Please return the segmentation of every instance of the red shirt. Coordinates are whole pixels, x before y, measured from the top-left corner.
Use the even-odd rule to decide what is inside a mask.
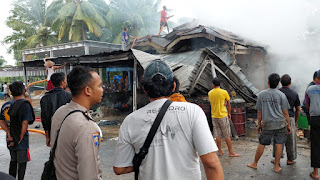
[[[166,22],[166,20],[167,14],[165,10],[162,10],[161,13],[161,17],[160,22]]]

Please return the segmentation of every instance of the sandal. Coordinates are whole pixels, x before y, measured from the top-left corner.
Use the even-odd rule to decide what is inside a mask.
[[[320,179],[313,176],[313,172],[311,172],[310,175],[311,178],[315,180],[316,180]]]

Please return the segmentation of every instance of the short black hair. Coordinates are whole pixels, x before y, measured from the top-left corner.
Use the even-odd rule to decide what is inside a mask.
[[[314,80],[318,77],[317,72],[318,71],[315,71],[313,76],[313,80]]]
[[[77,66],[76,67],[72,69],[72,71],[68,74],[67,78],[67,82],[72,95],[72,96],[76,96],[80,94],[83,89],[87,86],[91,86],[92,84],[93,77],[91,73],[91,72],[95,72],[94,70],[89,67]]]
[[[124,31],[129,28],[125,27],[123,29]]]
[[[167,8],[165,7],[167,6],[163,6],[163,9]]]
[[[25,86],[24,86],[23,82],[19,81],[17,81],[13,82],[13,83],[9,85],[9,88],[11,92],[12,96],[18,96],[22,95],[25,90]]]
[[[59,87],[62,81],[64,81],[65,77],[65,74],[62,72],[58,72],[53,74],[52,74],[50,78],[51,81],[54,87]]]
[[[275,89],[278,85],[280,81],[280,76],[278,74],[274,73],[273,73],[268,76],[268,80],[270,87],[270,88]]]
[[[176,85],[174,92],[171,94],[175,93],[178,93],[179,91],[180,83],[176,76],[173,77],[173,82],[177,84]]]
[[[287,74],[283,75],[281,78],[281,82],[282,86],[288,86],[291,82],[291,77]]]
[[[6,82],[3,84],[7,84],[7,82]]]
[[[171,95],[172,94],[173,86],[173,79],[167,79],[165,78],[161,75],[157,74],[152,79],[152,81],[142,81],[142,85],[147,94],[150,98],[167,97]]]
[[[215,77],[217,78],[213,78],[212,83],[212,84],[216,86],[220,86],[221,82],[219,78]]]

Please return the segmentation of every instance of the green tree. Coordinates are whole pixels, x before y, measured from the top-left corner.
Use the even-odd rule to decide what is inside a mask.
[[[107,14],[108,8],[107,4],[102,0],[87,0],[89,1],[81,0],[56,0],[62,5],[52,25],[53,29],[58,32],[58,39],[60,40],[66,37],[67,35],[67,39],[73,41],[86,40],[92,34],[97,37],[101,37],[103,29],[107,24],[105,16]]]
[[[159,24],[160,14],[158,10],[162,0],[134,0],[136,1],[128,0],[110,0],[110,10],[107,15],[107,19],[112,25],[111,29],[110,27],[111,32],[107,32],[113,36],[113,43],[121,43],[121,38],[124,27],[128,27],[130,33],[134,36],[140,37],[149,34],[156,34],[159,29]]]
[[[5,64],[6,64],[7,61],[5,60],[3,56],[0,56],[0,67],[1,67]]]
[[[12,44],[9,48],[9,53],[14,52],[14,56],[16,60],[21,61],[22,56],[20,51],[23,49],[51,45],[57,42],[56,33],[52,32],[50,27],[46,25],[50,24],[52,23],[46,23],[46,8],[47,0],[15,0],[13,3],[13,9],[9,12],[11,12],[11,16],[9,16],[6,23],[8,27],[12,29],[13,33],[9,36],[5,37],[4,42],[8,44]]]

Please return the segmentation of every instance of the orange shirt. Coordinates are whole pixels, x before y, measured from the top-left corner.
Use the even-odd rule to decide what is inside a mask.
[[[172,101],[181,102],[187,102],[185,99],[185,97],[179,93],[175,93],[173,94],[168,98]]]

